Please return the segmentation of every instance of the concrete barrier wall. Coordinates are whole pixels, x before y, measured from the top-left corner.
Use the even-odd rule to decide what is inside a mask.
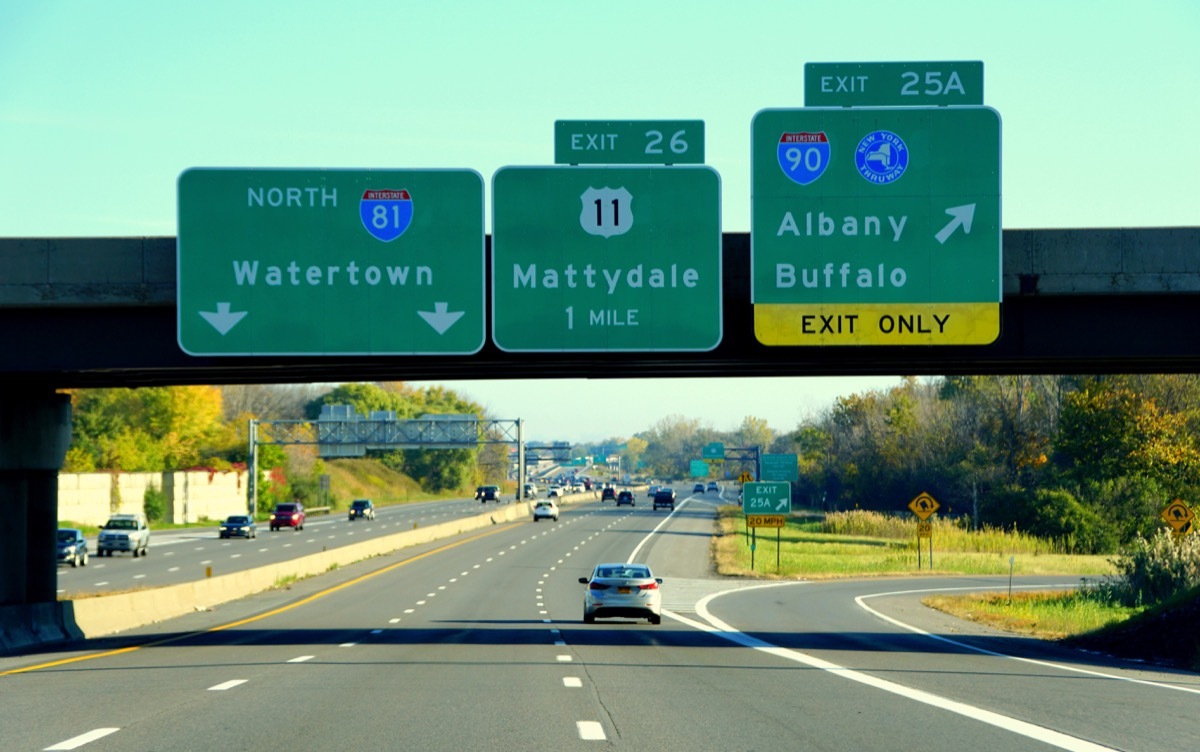
[[[172,586],[73,600],[72,604],[75,624],[87,638],[100,637],[171,618],[269,589],[286,580],[322,574],[333,568],[416,545],[495,525],[529,518],[531,511],[530,503],[515,503],[490,508],[482,514],[387,536],[364,542],[302,557],[289,561]]]
[[[195,471],[166,473],[60,473],[58,480],[58,519],[84,525],[103,525],[112,513],[144,513],[144,496],[147,489],[153,487],[162,491],[166,499],[165,523],[192,523],[204,519],[217,520],[246,511],[246,472],[220,472]]]

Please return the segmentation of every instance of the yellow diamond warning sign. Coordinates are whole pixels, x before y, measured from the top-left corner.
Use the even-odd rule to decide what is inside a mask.
[[[1177,532],[1190,529],[1190,524],[1194,518],[1194,514],[1190,508],[1183,502],[1178,499],[1174,499],[1161,513],[1161,518]]]
[[[929,494],[922,492],[909,503],[908,507],[922,521],[927,520],[940,506],[938,502]]]

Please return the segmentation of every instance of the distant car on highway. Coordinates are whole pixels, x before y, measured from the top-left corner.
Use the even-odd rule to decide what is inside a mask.
[[[693,487],[693,493],[697,493],[701,494],[705,493],[705,485],[702,483],[696,483]]]
[[[620,503],[615,488],[609,487],[602,488],[601,497],[601,501],[613,500],[617,500],[619,506]]]
[[[477,486],[476,495],[476,499],[483,503],[490,501],[499,502],[500,498],[500,490],[498,486],[492,485]]]
[[[147,555],[150,532],[145,516],[140,514],[116,514],[111,516],[99,533],[97,544],[98,555],[111,557],[113,551],[128,551],[135,557]]]
[[[653,498],[658,491],[662,487],[656,484],[654,485],[650,485],[648,489],[647,496]]]
[[[526,483],[524,489],[524,493],[525,497],[531,499],[536,498],[538,493],[538,489],[536,485],[531,483]]]
[[[88,543],[79,529],[57,529],[57,559],[59,563],[68,562],[73,567],[86,566],[88,562]]]
[[[719,485],[714,481],[708,483],[706,491],[714,493],[719,493],[720,489]]]
[[[583,602],[583,622],[593,624],[596,618],[621,617],[647,618],[652,625],[661,623],[662,598],[659,586],[664,581],[655,577],[647,565],[631,563],[598,564],[589,577],[580,577],[579,582],[587,585]]]
[[[635,506],[635,501],[633,492],[628,490],[621,490],[616,497],[616,506],[627,504],[631,506]]]
[[[653,509],[657,510],[661,507],[665,507],[675,510],[676,493],[673,488],[667,487],[662,487],[655,493],[653,504]]]
[[[303,530],[306,515],[302,503],[294,502],[290,503],[280,503],[276,505],[269,518],[269,527],[272,532],[285,527],[290,527],[298,531]]]
[[[244,537],[248,539],[256,538],[257,532],[257,528],[256,523],[253,518],[247,515],[230,515],[219,525],[219,538]]]
[[[547,492],[548,498],[561,498],[564,494],[563,489],[559,486],[550,486]]]
[[[362,519],[375,520],[375,508],[372,501],[368,499],[355,499],[352,503],[348,511],[349,516],[347,521],[353,521],[356,519]]]
[[[556,503],[551,499],[541,500],[536,502],[532,511],[533,521],[538,521],[543,518],[549,518],[556,522],[559,518],[559,509]]]

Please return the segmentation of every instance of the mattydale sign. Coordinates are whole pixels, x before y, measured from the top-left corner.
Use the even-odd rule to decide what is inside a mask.
[[[751,256],[755,333],[765,345],[878,345],[989,344],[998,337],[1001,284],[1000,124],[998,113],[987,107],[821,108],[761,111],[753,119]]]
[[[472,354],[482,347],[484,336],[484,268],[483,181],[473,170],[314,170],[193,168],[180,175],[178,189],[178,338],[181,349],[193,355],[385,355]]]
[[[504,167],[493,177],[493,340],[500,349],[508,351],[708,351],[721,341],[721,244],[719,179],[715,171],[705,166],[630,167]]]

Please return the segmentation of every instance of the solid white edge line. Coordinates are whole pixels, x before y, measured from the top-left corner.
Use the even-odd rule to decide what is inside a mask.
[[[1128,677],[1062,664],[1010,655],[994,651],[931,633],[888,616],[868,606],[864,601],[870,598],[938,592],[993,590],[1003,590],[1006,586],[982,586],[974,587],[923,589],[871,594],[856,597],[855,602],[862,608],[874,616],[899,628],[970,651],[1044,667],[1091,676],[1195,694],[1200,694],[1200,688],[1189,687]],[[1059,585],[1050,584],[1046,585],[1022,585],[1020,589],[1045,589],[1074,588],[1078,585],[1070,584]]]
[[[577,721],[576,726],[581,740],[606,740],[606,736],[604,732],[603,727],[599,722],[591,721]]]
[[[119,728],[99,728],[94,730],[59,743],[44,749],[47,752],[61,750],[72,750],[120,730]]]
[[[950,712],[1072,752],[1113,752],[1113,748],[1100,745],[1043,727],[927,692],[907,687],[797,651],[780,647],[745,634],[716,618],[707,609],[707,605],[712,599],[730,592],[738,592],[805,583],[784,583],[772,583],[716,593],[705,597],[696,604],[696,612],[709,624],[704,624],[664,609],[663,614],[692,627],[737,644],[781,658],[825,671],[837,676]]]
[[[249,680],[231,680],[208,688],[209,691],[224,691],[245,683]]]

